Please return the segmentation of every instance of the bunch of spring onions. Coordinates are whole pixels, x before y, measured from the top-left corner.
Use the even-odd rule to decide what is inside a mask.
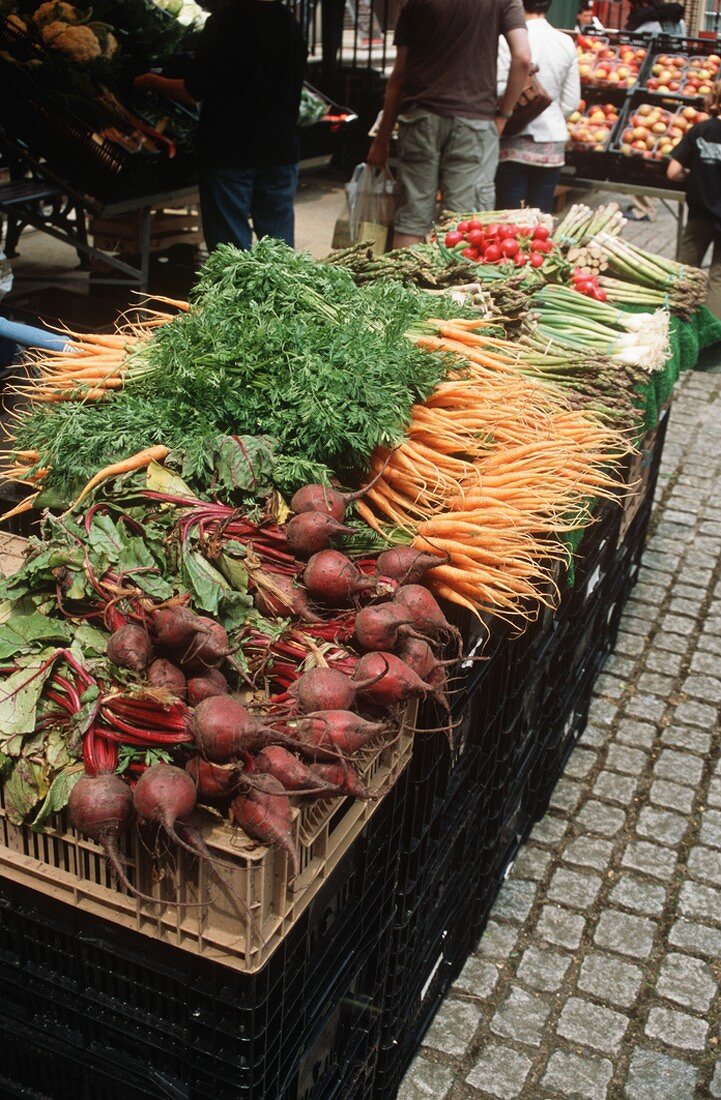
[[[622,239],[603,232],[596,234],[596,243],[602,247],[608,267],[608,271],[619,278],[602,276],[599,283],[606,290],[608,299],[621,303],[664,306],[687,320],[705,301],[707,290],[707,275],[700,270],[643,250]]]
[[[586,353],[599,353],[618,361],[650,372],[661,369],[669,355],[668,342],[668,314],[662,309],[652,313],[632,314],[618,309],[610,303],[596,300],[573,289],[559,286],[546,286],[539,290],[532,299],[537,324],[532,334],[537,344],[544,340],[553,345],[559,345]]]
[[[553,239],[558,245],[581,246],[602,231],[615,236],[619,234],[627,222],[617,203],[611,202],[594,210],[584,204],[576,204],[572,205],[554,232]]]

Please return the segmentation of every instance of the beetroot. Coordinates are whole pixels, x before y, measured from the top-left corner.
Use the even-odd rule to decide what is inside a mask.
[[[363,576],[356,566],[346,555],[334,550],[324,550],[312,555],[304,571],[303,580],[312,597],[332,606],[345,606],[360,592],[372,590],[376,587],[375,579]]]
[[[154,636],[158,644],[174,651],[183,651],[193,640],[198,631],[202,629],[202,625],[199,621],[200,617],[187,607],[177,605],[171,607],[161,608],[154,615],[152,627]]]
[[[299,710],[304,713],[319,710],[351,710],[357,694],[380,677],[383,673],[362,682],[355,681],[339,670],[318,667],[302,674],[293,686]]]
[[[385,661],[385,670],[373,684],[363,690],[363,694],[373,703],[382,706],[391,706],[434,693],[434,689],[422,679],[400,658],[389,652],[374,652],[363,655],[356,668],[353,678],[360,680],[371,678],[381,672]]]
[[[353,529],[342,524],[331,515],[325,512],[313,511],[307,511],[294,516],[288,523],[286,527],[286,538],[291,551],[304,557],[329,547],[332,539],[340,536],[354,534]]]
[[[444,636],[453,636],[457,640],[459,656],[462,648],[462,638],[458,629],[448,622],[433,595],[423,586],[416,584],[410,584],[399,587],[393,598],[393,602],[408,613],[418,631],[433,637]]]
[[[378,480],[383,474],[393,452],[390,452],[380,469],[370,482],[355,492],[342,492],[331,487],[318,484],[312,484],[304,486],[297,490],[291,499],[290,506],[291,511],[295,513],[317,512],[328,513],[339,521],[343,520],[348,506],[353,501],[362,497]]]
[[[147,677],[149,685],[166,689],[169,693],[179,699],[185,699],[187,687],[184,673],[170,661],[164,658],[156,658],[148,669]]]
[[[294,735],[305,754],[320,759],[332,757],[351,755],[389,731],[390,727],[387,722],[369,721],[349,711],[333,709],[318,711],[289,721],[286,726]]]
[[[181,663],[189,671],[201,674],[210,669],[217,667],[230,652],[227,633],[221,624],[206,616],[197,616],[199,628],[180,659]]]
[[[456,664],[455,659],[448,662],[440,661],[427,641],[418,637],[410,637],[402,639],[397,655],[423,680],[435,687],[444,686],[446,681],[445,664]]]
[[[255,757],[253,763],[253,773],[259,772],[277,779],[286,791],[307,794],[316,794],[333,790],[333,785],[316,775],[292,753],[280,746],[268,746]]]
[[[313,763],[309,769],[321,779],[333,785],[337,793],[353,797],[362,800],[370,800],[378,797],[378,795],[371,793],[361,781],[353,767],[347,762],[341,763]]]
[[[355,619],[355,637],[362,648],[368,650],[391,650],[397,646],[401,637],[413,633],[409,626],[412,620],[408,614],[392,603],[385,603],[365,607],[358,612]]]
[[[192,730],[199,753],[206,759],[215,763],[228,763],[238,758],[241,754],[258,752],[270,744],[283,744],[293,748],[293,742],[281,733],[268,728],[260,721],[252,717],[248,710],[236,699],[227,694],[207,698],[196,706],[193,713]]]
[[[294,582],[293,578],[282,574],[277,574],[272,577],[273,588],[265,584],[257,587],[254,596],[255,605],[261,614],[269,618],[285,618],[296,616],[308,622],[318,622],[322,619],[312,610],[309,604],[306,590]]]
[[[218,800],[230,797],[238,789],[241,779],[241,775],[236,764],[219,765],[210,763],[200,756],[195,756],[188,760],[185,766],[186,770],[193,780],[196,786],[198,796],[204,799]]]
[[[304,486],[295,492],[290,502],[290,510],[297,514],[312,512],[328,513],[339,522],[344,518],[348,502],[348,496],[330,487],[319,484],[312,484]]]
[[[108,658],[119,667],[126,668],[136,672],[143,672],[152,660],[153,652],[151,643],[145,628],[129,623],[120,627],[111,634],[106,650]]]
[[[136,812],[141,819],[157,822],[173,840],[181,846],[185,846],[177,835],[175,828],[176,822],[188,820],[194,809],[197,801],[196,785],[191,776],[185,771],[177,767],[160,762],[145,770],[139,778],[134,791],[133,800]]]
[[[228,694],[229,688],[225,677],[218,669],[208,669],[203,675],[192,677],[187,681],[187,700],[190,706],[195,706],[204,699],[213,696]]]
[[[292,813],[290,801],[281,783],[269,774],[265,778],[264,790],[251,789],[235,798],[232,803],[231,808],[233,819],[251,838],[265,845],[283,850],[287,853],[291,862],[293,879],[298,876],[298,857],[292,839]]]
[[[68,801],[68,818],[71,826],[83,835],[97,841],[103,848],[110,864],[121,884],[133,895],[147,901],[156,902],[154,898],[141,893],[129,882],[117,843],[118,837],[127,832],[133,820],[133,799],[129,786],[115,773],[104,773],[95,777],[83,776],[71,790]]]
[[[376,564],[377,574],[396,580],[401,584],[419,583],[428,570],[448,562],[448,554],[441,557],[434,554],[418,551],[410,547],[397,547],[390,550],[384,551],[379,555]]]

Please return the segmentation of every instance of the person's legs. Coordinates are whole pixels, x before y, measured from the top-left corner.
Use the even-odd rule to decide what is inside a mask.
[[[440,158],[440,171],[439,176],[444,208],[459,213],[493,209],[495,201],[495,186],[494,181],[498,159],[499,140],[496,124],[490,121],[459,118],[447,120]]]
[[[498,166],[495,180],[496,208],[500,210],[517,209],[524,205],[528,205],[527,197],[529,186],[529,166],[518,162],[510,161],[501,161]]]
[[[709,284],[706,304],[709,309],[715,316],[721,320],[721,237],[717,234],[714,238],[712,259],[709,271]]]
[[[270,236],[283,241],[290,247],[294,247],[294,203],[298,179],[298,164],[258,169],[254,171],[251,213],[254,231],[258,239],[265,236]]]
[[[204,167],[199,174],[199,191],[202,223],[206,246],[209,252],[222,243],[234,244],[241,249],[249,249],[253,241],[249,220],[252,190],[251,170],[210,168]]]
[[[527,202],[528,207],[535,207],[546,213],[552,213],[555,190],[560,178],[561,168],[533,166],[529,166]]]
[[[424,240],[433,223],[438,185],[439,147],[439,131],[444,120],[429,112],[417,110],[398,117],[398,171],[400,191],[394,222],[394,247],[405,247]]]
[[[710,245],[714,240],[714,231],[712,223],[706,219],[689,216],[685,225],[678,255],[679,263],[700,267]],[[717,259],[716,252],[718,246],[714,246],[714,260]]]

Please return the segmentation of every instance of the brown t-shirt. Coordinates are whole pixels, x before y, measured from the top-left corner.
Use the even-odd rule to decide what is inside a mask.
[[[526,28],[525,14],[521,0],[407,0],[399,16],[395,34],[395,45],[409,48],[404,80],[401,112],[420,107],[439,115],[477,119],[494,119],[497,108],[496,70],[499,36],[511,30]]]

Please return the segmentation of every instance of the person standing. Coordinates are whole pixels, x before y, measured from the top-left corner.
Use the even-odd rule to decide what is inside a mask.
[[[390,141],[397,120],[400,194],[395,221],[394,247],[406,247],[423,241],[432,227],[438,189],[442,191],[444,207],[459,212],[493,208],[499,137],[525,84],[532,63],[521,0],[407,0],[399,16],[395,36],[397,57],[388,83],[381,121],[367,158],[370,165],[383,168],[388,161]],[[496,66],[499,36],[507,39],[511,59],[506,89],[499,103],[496,88]]]
[[[210,252],[220,243],[232,243],[245,250],[251,247],[253,230],[257,237],[272,236],[294,246],[294,201],[298,178],[299,145],[297,131],[300,102],[307,52],[302,30],[289,8],[278,0],[231,0],[209,16],[199,36],[193,68],[184,79],[173,79],[149,73],[136,79],[136,86],[157,90],[185,104],[200,101],[198,140],[200,207],[206,246]]]
[[[515,209],[525,204],[551,214],[555,190],[563,164],[568,133],[566,119],[579,107],[581,92],[576,45],[570,36],[552,27],[545,17],[552,0],[523,0],[533,63],[538,67],[538,80],[553,102],[517,135],[501,138],[499,163],[496,178],[496,197],[499,208]],[[505,88],[510,66],[510,53],[505,40],[499,41],[498,84],[500,91]]]
[[[687,181],[686,198],[688,209],[688,218],[685,226],[678,258],[683,263],[695,266],[701,265],[708,249],[712,246],[707,302],[708,308],[721,320],[721,119],[713,117],[692,127],[674,149],[667,170],[667,177],[674,182]]]
[[[674,2],[664,4],[658,0],[630,0],[630,11],[624,30],[635,33],[653,35],[664,33],[676,36],[686,36],[683,4]],[[630,220],[655,222],[658,209],[658,200],[649,196],[635,196],[630,206],[624,211]]]

